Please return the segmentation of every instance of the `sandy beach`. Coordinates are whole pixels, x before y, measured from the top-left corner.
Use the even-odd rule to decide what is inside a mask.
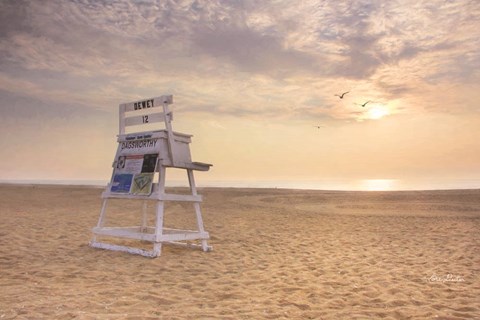
[[[205,227],[211,237],[212,253],[164,245],[161,258],[153,259],[131,254],[95,249],[88,246],[91,236],[91,228],[96,225],[101,206],[101,188],[85,187],[0,185],[0,319],[480,319],[480,190],[384,192],[344,192],[267,189],[233,189],[207,188],[198,190],[205,197],[202,206]],[[140,202],[119,200],[111,206],[110,222],[137,224],[140,214]],[[166,209],[166,226],[187,227],[194,222],[192,208],[172,202]]]

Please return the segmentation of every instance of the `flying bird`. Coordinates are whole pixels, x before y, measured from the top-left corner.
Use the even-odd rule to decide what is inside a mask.
[[[358,103],[356,104],[363,107],[367,106],[365,105],[367,104],[372,101],[368,101],[363,104],[358,104]]]
[[[318,129],[325,127],[323,126],[319,126],[315,125],[314,127],[316,127]]]
[[[343,99],[344,96],[348,93],[350,92],[345,92],[340,95],[336,94],[333,96],[337,96],[341,99]]]

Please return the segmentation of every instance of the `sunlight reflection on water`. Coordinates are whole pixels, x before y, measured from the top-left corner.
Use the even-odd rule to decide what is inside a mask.
[[[360,180],[360,184],[359,188],[360,190],[371,191],[387,191],[396,190],[395,186],[398,185],[397,180],[391,179],[366,179],[364,180]]]
[[[203,187],[247,188],[275,188],[288,189],[321,190],[356,191],[396,191],[419,190],[437,190],[460,189],[480,189],[480,179],[417,179],[413,180],[403,179],[330,179],[308,180],[268,180],[246,181],[239,180],[221,181],[204,181],[198,178],[196,186]],[[107,185],[107,181],[99,180],[0,180],[0,183],[29,184],[81,185],[104,187]],[[168,187],[187,187],[189,182],[182,180],[171,180],[166,182]]]
[[[318,190],[358,191],[396,191],[419,190],[437,190],[460,189],[480,189],[480,179],[420,179],[412,180],[390,179],[360,179],[356,180],[342,179],[337,179],[323,180],[299,181],[288,180],[282,181],[199,181],[199,185],[203,187],[226,187],[261,188],[303,189]],[[178,186],[178,184],[173,183],[172,186]],[[185,187],[186,184],[179,184]]]

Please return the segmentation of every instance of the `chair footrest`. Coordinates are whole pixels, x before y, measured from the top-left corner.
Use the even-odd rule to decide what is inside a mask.
[[[199,162],[192,162],[191,164],[195,167],[191,169],[202,171],[208,171],[212,165],[212,164],[205,163]]]
[[[159,163],[163,166],[168,167],[179,168],[184,169],[188,169],[200,171],[208,171],[212,165],[212,164],[205,163],[199,162],[185,162],[175,163],[175,165],[172,164],[170,160],[164,159],[160,159]]]

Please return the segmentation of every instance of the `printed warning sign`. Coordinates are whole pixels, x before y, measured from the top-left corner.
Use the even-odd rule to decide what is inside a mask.
[[[141,195],[147,195],[151,194],[152,190],[152,184],[154,176],[154,174],[152,173],[139,173],[141,174],[137,174],[133,177],[133,181],[130,193],[132,194]]]
[[[158,154],[145,154],[144,156],[142,168],[141,172],[144,173],[151,173],[155,171],[157,162]]]
[[[123,169],[124,172],[134,174],[142,172],[142,169],[144,157],[143,155],[127,155],[125,161],[125,165]]]
[[[147,196],[152,193],[153,185],[161,144],[159,138],[151,138],[152,134],[136,133],[120,139],[116,155],[113,166],[113,174],[110,186],[110,192],[120,194]]]
[[[133,176],[132,174],[115,174],[113,178],[113,180],[111,184],[111,192],[122,193],[129,193],[131,188]]]
[[[155,171],[158,155],[159,154],[146,154],[144,155],[135,155],[119,156],[116,163],[115,169],[115,173],[128,173],[132,174],[145,173],[151,173]]]

